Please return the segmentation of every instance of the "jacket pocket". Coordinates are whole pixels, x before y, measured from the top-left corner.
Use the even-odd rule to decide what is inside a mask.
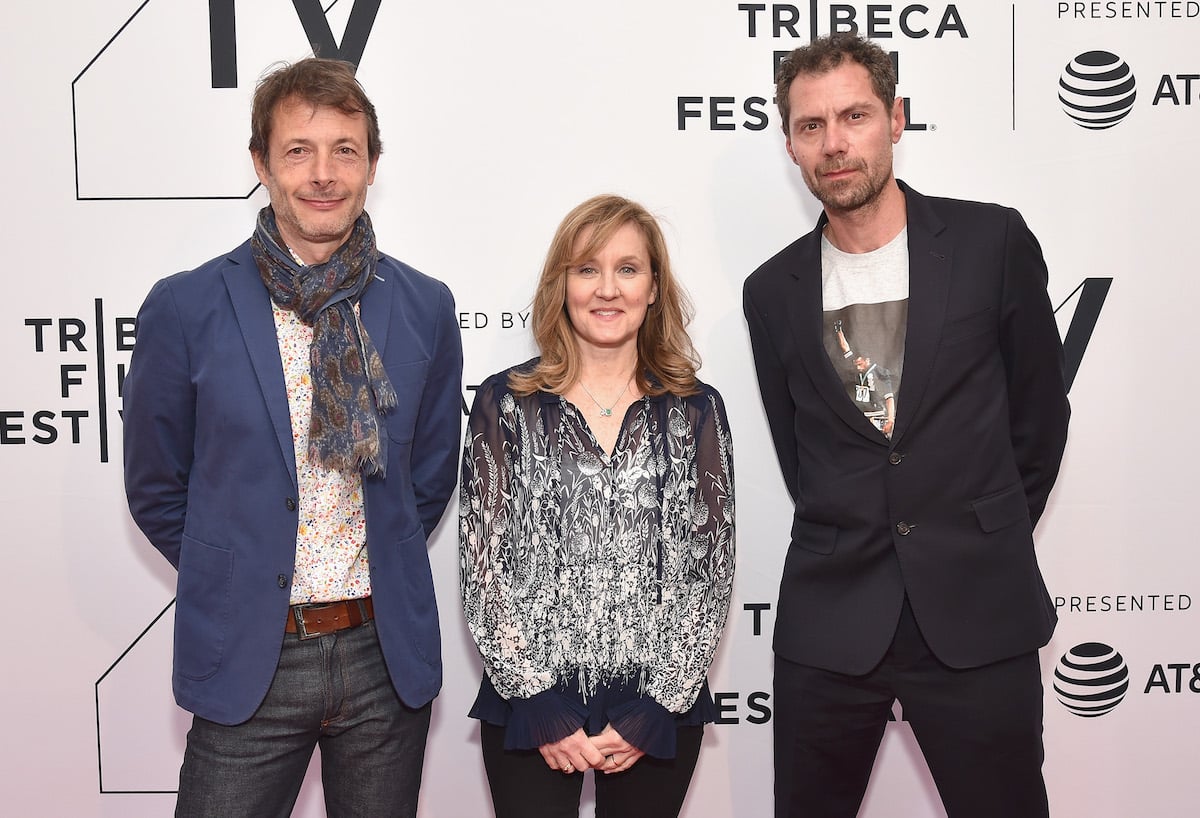
[[[991,533],[1020,522],[1029,522],[1029,508],[1023,485],[1019,484],[975,500],[971,505],[975,513],[981,529],[986,533]]]
[[[200,681],[214,675],[220,666],[232,607],[232,589],[233,553],[229,550],[212,546],[184,535],[179,562],[175,619],[175,666],[180,675]]]
[[[944,325],[941,340],[942,344],[953,344],[973,338],[987,333],[996,334],[997,324],[996,310],[992,307],[988,307],[967,315],[948,320]]]
[[[792,543],[805,550],[824,555],[832,554],[836,546],[838,530],[836,526],[815,523],[795,517],[791,532]]]
[[[386,415],[386,427],[389,438],[394,442],[400,444],[410,443],[414,440],[415,427],[425,386],[429,362],[425,360],[405,363],[385,364],[385,371],[397,396],[397,406]]]

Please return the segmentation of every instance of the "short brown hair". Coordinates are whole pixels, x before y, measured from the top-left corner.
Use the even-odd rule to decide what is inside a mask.
[[[253,154],[266,158],[271,132],[273,115],[278,105],[286,100],[296,99],[314,106],[334,107],[348,115],[362,114],[366,117],[369,160],[375,162],[383,151],[376,111],[355,76],[355,66],[348,62],[328,58],[310,57],[289,65],[284,63],[261,78],[254,93],[251,116],[251,136],[248,147]]]
[[[876,95],[890,112],[895,100],[896,74],[891,56],[874,42],[847,32],[839,32],[814,39],[809,43],[794,50],[780,62],[776,74],[776,101],[783,121],[782,126],[785,134],[789,134],[790,105],[789,93],[793,81],[801,74],[822,74],[839,67],[845,59],[857,63],[867,69]]]
[[[696,371],[700,363],[685,327],[693,315],[690,301],[672,273],[665,240],[656,219],[641,205],[619,196],[607,194],[591,198],[571,210],[560,224],[551,243],[533,299],[531,327],[542,358],[534,369],[510,374],[509,385],[520,396],[540,390],[561,394],[579,379],[581,366],[576,336],[565,307],[568,267],[594,255],[625,224],[635,224],[645,236],[658,297],[650,304],[637,336],[638,366],[635,382],[644,394],[655,395],[667,393],[683,396],[697,393]],[[590,228],[589,239],[579,255],[573,251],[580,236]]]

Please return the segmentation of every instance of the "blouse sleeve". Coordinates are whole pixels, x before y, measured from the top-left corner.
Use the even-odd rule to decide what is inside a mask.
[[[664,501],[664,537],[678,540],[665,546],[662,582],[662,607],[663,649],[648,676],[647,693],[671,713],[683,713],[693,704],[704,683],[728,614],[734,571],[734,482],[731,438],[722,399],[715,390],[709,389],[683,403],[678,415],[673,408],[666,429],[672,467],[687,471],[667,483],[676,487]]]
[[[552,583],[541,574],[553,568],[546,562],[548,550],[541,546],[534,498],[527,478],[544,448],[544,441],[531,438],[537,425],[529,421],[499,375],[481,386],[475,397],[466,432],[460,489],[460,588],[466,621],[481,655],[486,674],[499,695],[510,702],[513,712],[506,729],[506,746],[535,747],[568,736],[583,724],[586,714],[565,697],[551,690],[555,681],[551,668],[548,640],[539,637],[550,625]]]

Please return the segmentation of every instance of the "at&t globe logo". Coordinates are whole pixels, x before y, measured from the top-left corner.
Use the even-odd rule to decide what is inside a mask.
[[[1077,55],[1063,70],[1059,83],[1059,99],[1066,114],[1080,126],[1092,130],[1101,130],[1110,128],[1122,121],[1131,112],[1136,96],[1136,82],[1131,68],[1121,57],[1106,51],[1096,50]]]
[[[1091,718],[1103,715],[1111,711],[1122,701],[1129,687],[1129,671],[1121,654],[1111,647],[1102,643],[1091,642],[1077,645],[1061,657],[1055,671],[1054,689],[1060,702],[1071,712],[1078,716]]]

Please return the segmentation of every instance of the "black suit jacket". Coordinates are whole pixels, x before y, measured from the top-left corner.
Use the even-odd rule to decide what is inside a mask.
[[[890,645],[905,593],[928,644],[940,660],[953,667],[974,667],[1037,649],[1048,641],[1057,620],[1036,561],[1032,533],[1056,477],[1065,445],[1069,413],[1060,340],[1046,289],[1047,271],[1038,242],[1015,210],[994,205],[926,197],[900,183],[906,198],[910,279],[907,333],[895,428],[891,441],[871,424],[846,394],[822,342],[821,218],[815,230],[764,263],[744,284],[744,305],[762,397],[784,479],[796,508],[782,579],[774,640],[775,652],[791,661],[850,674],[869,672]]]

